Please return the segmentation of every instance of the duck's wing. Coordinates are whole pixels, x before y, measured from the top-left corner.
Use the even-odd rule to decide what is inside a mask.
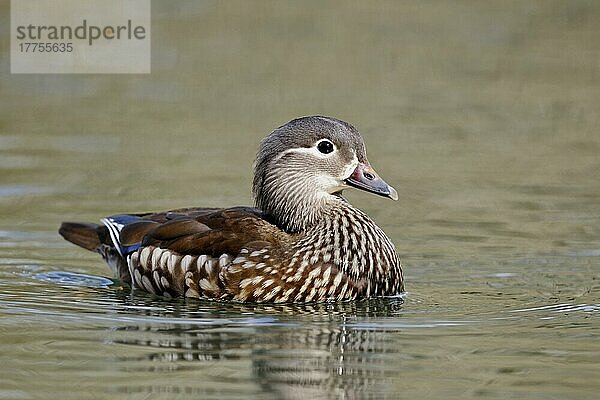
[[[228,270],[234,259],[266,249],[276,252],[287,244],[289,236],[267,220],[260,210],[248,206],[224,209],[188,208],[159,213],[115,215],[102,219],[103,225],[64,223],[59,231],[66,239],[90,250],[98,251],[123,281],[149,292],[167,296],[178,296],[218,298],[226,298],[236,296],[227,288]]]
[[[205,255],[213,257],[219,257],[224,254],[236,255],[243,249],[252,249],[262,246],[279,246],[281,240],[287,235],[274,225],[267,221],[260,210],[248,207],[237,207],[225,209],[210,210],[202,209],[186,209],[172,211],[159,216],[155,215],[145,219],[159,223],[154,226],[147,225],[143,239],[140,243],[142,247],[153,246],[172,251],[184,255]],[[126,231],[125,240],[130,236]],[[141,236],[137,233],[131,236]]]

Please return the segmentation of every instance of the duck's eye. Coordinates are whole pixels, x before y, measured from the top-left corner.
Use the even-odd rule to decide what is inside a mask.
[[[328,154],[334,151],[335,147],[334,147],[333,143],[328,140],[322,140],[317,144],[317,148],[320,152],[324,154]]]

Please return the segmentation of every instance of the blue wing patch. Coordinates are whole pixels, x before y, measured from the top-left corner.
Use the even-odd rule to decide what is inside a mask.
[[[141,244],[139,243],[127,246],[122,245],[120,239],[120,233],[126,225],[142,220],[142,218],[138,216],[122,214],[123,215],[115,215],[101,219],[101,222],[108,228],[110,236],[114,246],[122,257],[126,258],[127,256],[140,248]]]

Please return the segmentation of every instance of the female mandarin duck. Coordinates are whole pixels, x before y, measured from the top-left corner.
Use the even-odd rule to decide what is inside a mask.
[[[212,208],[189,208],[157,213],[117,215],[101,219],[102,224],[63,223],[59,232],[66,239],[86,249],[100,253],[120,279],[135,288],[167,297],[179,296],[245,302],[298,302],[346,300],[398,294],[403,291],[403,274],[400,260],[390,239],[368,216],[348,203],[341,195],[344,188],[353,187],[397,200],[397,192],[378,176],[367,160],[364,143],[358,131],[351,125],[336,118],[313,116],[296,119],[276,129],[261,142],[255,165],[253,187],[256,207]]]

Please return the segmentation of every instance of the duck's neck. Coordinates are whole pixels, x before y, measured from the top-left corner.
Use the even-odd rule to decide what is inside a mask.
[[[330,262],[359,286],[364,288],[366,295],[396,294],[402,291],[402,272],[399,258],[392,242],[385,234],[366,214],[354,207],[342,198],[338,196],[330,196],[320,209],[315,223],[302,232],[302,237],[295,246],[298,252],[305,250],[311,252],[313,259],[317,258],[323,262]]]
[[[303,171],[297,171],[293,175],[291,171],[287,171],[286,180],[280,178],[275,171],[268,176],[261,185],[255,184],[254,191],[257,207],[266,213],[278,227],[287,232],[293,234],[305,232],[319,223],[329,201],[336,196],[324,192],[304,190],[306,186],[315,187],[317,183],[302,177]]]

